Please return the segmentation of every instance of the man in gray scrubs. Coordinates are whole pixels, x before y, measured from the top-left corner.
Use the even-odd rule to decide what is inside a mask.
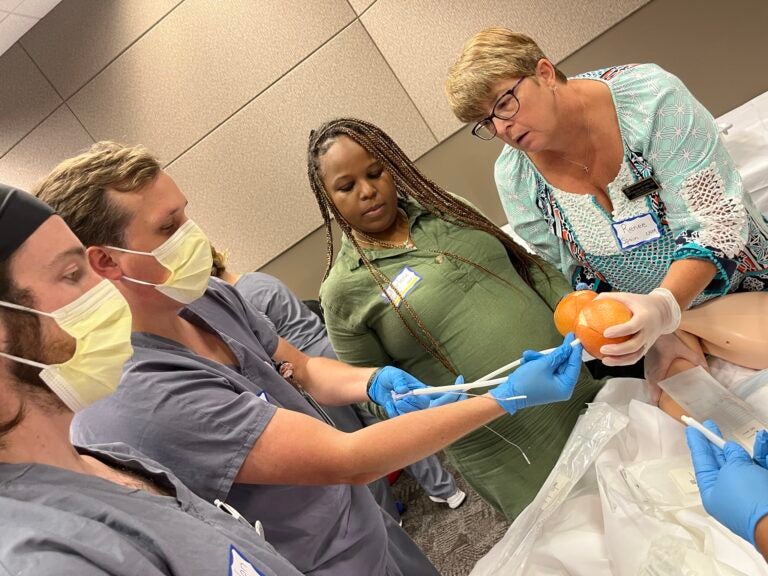
[[[253,307],[268,317],[274,324],[278,334],[294,346],[309,356],[320,356],[337,359],[321,318],[306,306],[283,282],[271,275],[259,272],[252,272],[237,276],[228,269],[222,255],[214,251],[213,275],[233,285]],[[433,455],[416,462],[406,468],[434,502],[447,503],[450,508],[458,508],[464,501],[467,495],[457,487],[454,477],[442,465],[437,456]],[[379,421],[369,411],[358,406],[325,408],[337,427],[347,432],[353,432]],[[386,478],[368,485],[379,504],[399,520],[399,512],[395,509],[394,500]]]
[[[120,321],[125,325],[123,344],[129,352],[130,314],[123,298],[89,269],[83,246],[51,208],[24,192],[0,185],[0,520],[0,573],[85,576],[240,575],[301,576],[251,527],[197,497],[168,470],[123,445],[95,448],[73,447],[68,438],[73,413],[66,403],[87,397],[102,384],[108,384],[111,371],[119,378],[120,366],[100,365],[86,340],[106,325],[120,347]],[[124,312],[123,318],[99,313],[111,309]],[[62,396],[58,398],[45,382],[51,382]],[[60,322],[76,334],[74,338],[61,328]],[[82,366],[93,368],[74,377]],[[98,299],[101,305],[87,308]]]
[[[231,285],[210,277],[210,244],[185,211],[187,199],[151,154],[141,147],[126,147],[113,143],[97,143],[90,151],[62,163],[37,186],[37,195],[54,207],[87,247],[88,261],[99,275],[112,281],[129,303],[133,316],[133,354],[116,393],[80,413],[73,424],[73,438],[81,443],[123,441],[166,465],[201,498],[226,500],[251,521],[261,520],[270,543],[303,573],[312,575],[429,576],[438,572],[390,516],[381,510],[364,484],[433,453],[496,418],[536,404],[562,400],[571,395],[580,367],[581,347],[565,345],[557,353],[528,362],[486,396],[455,402],[454,395],[412,396],[395,401],[390,392],[405,392],[424,385],[395,367],[360,368],[322,357],[309,358],[278,336],[271,321],[253,309]],[[415,410],[348,435],[327,425],[299,391],[304,388],[323,404],[344,405],[372,399],[397,416],[396,405]],[[276,371],[273,362],[289,361],[294,367],[292,386]]]

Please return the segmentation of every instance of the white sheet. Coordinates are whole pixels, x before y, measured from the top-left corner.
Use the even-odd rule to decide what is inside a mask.
[[[612,379],[596,399],[624,412],[629,418],[626,428],[613,437],[553,516],[544,524],[525,561],[510,562],[514,534],[519,528],[517,521],[501,541],[475,566],[470,576],[490,576],[494,574],[517,574],[523,576],[584,576],[658,574],[669,576],[689,574],[768,576],[768,565],[752,547],[708,516],[701,506],[665,511],[638,505],[637,498],[626,488],[627,484],[617,477],[622,466],[663,458],[687,457],[688,453],[681,424],[649,404],[643,381],[635,379]],[[763,392],[768,376],[767,371],[739,385],[732,381],[726,383],[737,393],[743,393],[749,402],[764,402],[768,412],[768,394]]]

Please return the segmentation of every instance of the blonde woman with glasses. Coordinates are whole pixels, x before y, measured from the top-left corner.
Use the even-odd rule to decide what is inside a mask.
[[[488,28],[470,39],[450,71],[446,88],[450,104],[458,119],[475,124],[473,134],[483,140],[500,139],[505,145],[494,170],[497,188],[511,227],[538,255],[558,267],[574,287],[581,283],[627,304],[634,314],[630,322],[607,329],[605,336],[633,335],[626,343],[603,346],[605,365],[635,364],[661,336],[666,359],[653,369],[663,375],[675,355],[701,362],[701,348],[697,339],[682,335],[695,351],[694,357],[672,333],[681,327],[681,311],[723,295],[749,291],[760,293],[734,299],[741,305],[723,302],[715,317],[732,318],[732,308],[749,306],[765,326],[768,303],[768,225],[742,187],[740,176],[722,143],[713,117],[675,76],[654,64],[629,64],[586,73],[567,79],[530,37],[502,28]],[[754,359],[752,368],[766,368],[765,354],[733,346],[732,338],[719,334],[717,352],[728,360]]]

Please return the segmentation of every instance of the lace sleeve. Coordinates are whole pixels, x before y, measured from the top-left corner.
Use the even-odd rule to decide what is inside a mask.
[[[719,137],[713,117],[693,96],[678,78],[656,66],[649,66],[650,72],[644,80],[644,86],[637,91],[638,99],[647,96],[651,103],[640,103],[640,110],[647,111],[645,132],[646,136],[644,155],[649,160],[662,187],[661,197],[666,207],[668,222],[675,237],[676,247],[673,260],[694,258],[708,260],[714,263],[718,271],[712,282],[704,292],[712,294],[723,294],[728,292],[737,263],[735,259],[748,241],[748,216],[743,201],[742,183],[734,164]]]

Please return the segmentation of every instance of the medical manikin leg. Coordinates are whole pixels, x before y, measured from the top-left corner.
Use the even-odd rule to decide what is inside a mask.
[[[768,292],[746,292],[723,296],[700,305],[683,313],[679,329],[700,338],[702,348],[706,353],[736,364],[754,369],[768,369],[768,303]]]
[[[705,353],[748,368],[759,369],[768,368],[768,317],[768,292],[752,292],[727,295],[703,304],[683,313],[680,328],[675,334],[688,348],[698,356]],[[677,419],[686,412],[667,395],[663,393],[659,401],[659,408]],[[657,380],[668,378],[694,367],[692,362],[679,358],[671,363],[668,370],[663,374],[659,374]]]

